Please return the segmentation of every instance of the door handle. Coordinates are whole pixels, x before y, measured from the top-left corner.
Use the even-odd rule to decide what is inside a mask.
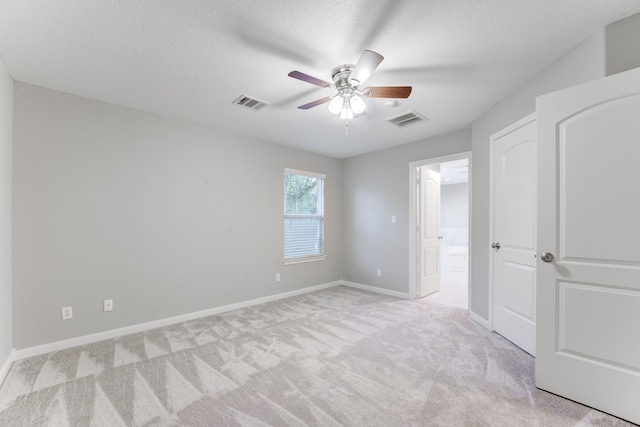
[[[541,260],[546,263],[550,263],[553,262],[554,258],[555,258],[553,254],[549,252],[543,252],[541,255]]]
[[[496,249],[494,250],[499,251],[500,247],[501,247],[499,242],[494,242],[491,244],[491,248]]]

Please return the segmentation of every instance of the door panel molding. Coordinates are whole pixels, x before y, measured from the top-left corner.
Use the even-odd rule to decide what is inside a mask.
[[[626,336],[611,333],[611,331],[623,330],[629,323],[640,325],[640,290],[633,290],[595,283],[562,281],[558,283],[559,293],[558,328],[558,352],[578,356],[594,363],[607,365],[611,368],[625,369],[640,375],[640,340],[630,339]],[[608,304],[621,308],[614,312],[601,310],[602,304]]]

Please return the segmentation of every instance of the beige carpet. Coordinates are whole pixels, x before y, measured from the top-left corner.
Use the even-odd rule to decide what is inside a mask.
[[[341,287],[322,291],[23,360],[15,363],[0,390],[0,426],[430,426],[622,426],[631,424],[534,388],[533,358],[499,336],[489,332],[468,319],[465,310],[426,300],[406,301]]]

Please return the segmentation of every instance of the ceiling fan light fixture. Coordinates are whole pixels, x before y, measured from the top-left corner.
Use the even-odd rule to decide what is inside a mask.
[[[355,116],[362,114],[365,111],[366,107],[364,100],[359,96],[355,95],[351,97],[350,102],[350,106]]]
[[[340,118],[343,119],[350,120],[348,119],[353,119],[354,116],[354,112],[351,107],[350,100],[349,98],[345,98],[342,110],[340,114]]]
[[[341,114],[341,113],[343,109],[344,100],[340,95],[336,95],[329,103],[328,105],[328,109],[332,114],[337,115]]]

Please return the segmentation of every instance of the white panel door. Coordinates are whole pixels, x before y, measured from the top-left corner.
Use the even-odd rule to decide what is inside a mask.
[[[420,235],[420,276],[419,297],[423,297],[440,290],[440,194],[441,192],[440,173],[429,168],[429,166],[423,166],[420,171],[420,223],[419,227]]]
[[[538,98],[537,108],[538,127],[538,220],[538,284],[536,386],[636,423],[640,423],[640,191],[640,68]]]
[[[535,356],[536,310],[535,290],[536,286],[536,179],[536,125],[534,117],[528,117],[492,137],[492,195],[493,241],[492,246],[493,264],[493,329],[529,353]]]

